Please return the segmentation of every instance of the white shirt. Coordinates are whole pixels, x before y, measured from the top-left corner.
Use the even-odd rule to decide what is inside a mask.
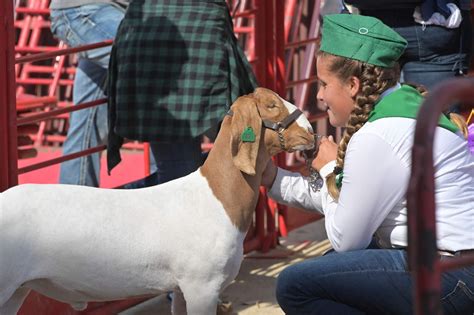
[[[328,238],[336,251],[346,251],[366,248],[375,233],[381,246],[385,248],[407,246],[407,223],[406,192],[411,169],[411,153],[414,135],[415,119],[394,117],[368,122],[350,138],[345,158],[343,183],[338,203],[328,194],[325,179],[335,166],[335,161],[328,163],[319,171],[325,182],[320,192],[313,192],[309,186],[307,180],[299,174],[279,169],[269,195],[278,202],[309,210],[318,211],[325,215],[325,222]],[[436,210],[438,249],[454,251],[474,248],[474,156],[469,151],[466,140],[461,135],[437,126],[435,133],[434,150]]]

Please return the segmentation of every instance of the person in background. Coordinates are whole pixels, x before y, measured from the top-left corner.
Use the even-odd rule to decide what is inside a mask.
[[[108,0],[104,1],[90,0],[52,0],[50,5],[51,25],[52,33],[59,39],[63,41],[70,47],[75,47],[109,40],[114,38],[129,1],[125,0]],[[79,104],[105,98],[104,89],[111,48],[108,46],[96,49],[78,53],[78,63],[73,88],[73,104]],[[107,104],[71,112],[67,137],[63,145],[63,154],[65,155],[88,149],[105,143],[107,139]],[[100,178],[100,153],[96,153],[64,162],[60,165],[60,173],[59,182],[65,184],[84,185],[98,187]]]
[[[397,61],[406,48],[406,40],[375,17],[348,14],[325,15],[322,30],[322,42],[317,57],[317,74],[319,81],[318,99],[326,104],[330,123],[336,127],[345,127],[342,139],[338,145],[329,138],[322,138],[312,166],[323,179],[316,187],[300,174],[277,168],[271,161],[264,172],[263,183],[269,190],[269,196],[281,203],[324,214],[328,238],[334,250],[322,256],[287,267],[277,278],[276,298],[285,314],[413,314],[412,277],[407,265],[407,211],[405,199],[411,167],[411,154],[417,112],[424,98],[415,87],[400,84]],[[437,242],[439,259],[447,260],[474,252],[474,156],[470,154],[464,134],[459,129],[466,129],[462,121],[453,122],[443,115],[439,121],[434,140],[434,157]],[[473,314],[474,266],[443,272],[441,283],[441,303],[444,314]]]
[[[408,43],[407,47],[399,61],[404,82],[424,85],[429,91],[438,83],[446,79],[467,74],[472,48],[471,0],[406,0],[402,1],[396,0],[345,0],[346,3],[354,6],[359,9],[360,14],[377,18],[400,34]]]
[[[149,142],[157,168],[155,184],[159,184],[188,174],[197,169],[203,162],[201,151],[201,136],[216,128],[235,98],[253,91],[257,84],[249,64],[234,35],[231,17],[225,0],[198,1],[188,0],[159,1],[145,0],[134,0],[130,5],[117,33],[113,48],[109,70],[108,93],[109,136],[107,157],[109,172],[120,162],[120,148],[125,138]]]

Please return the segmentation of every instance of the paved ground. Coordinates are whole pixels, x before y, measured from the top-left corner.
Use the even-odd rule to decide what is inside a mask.
[[[243,262],[238,276],[235,280],[222,294],[222,300],[232,302],[232,311],[219,314],[264,315],[280,315],[284,314],[278,306],[274,294],[275,283],[277,275],[287,266],[311,257],[319,256],[330,248],[324,228],[324,220],[319,220],[292,231],[288,237],[281,240],[281,245],[266,254],[255,252],[248,254]],[[147,301],[119,314],[120,315],[149,315],[153,314],[170,315],[170,304],[166,296],[160,296]]]

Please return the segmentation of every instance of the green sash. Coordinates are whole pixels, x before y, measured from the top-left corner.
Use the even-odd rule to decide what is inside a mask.
[[[393,117],[401,117],[415,119],[423,101],[423,96],[413,87],[406,85],[402,85],[402,87],[394,91],[380,100],[375,106],[369,115],[368,121],[371,122],[382,118]],[[438,125],[439,126],[455,133],[459,130],[457,126],[448,119],[445,115],[441,115]],[[339,189],[342,186],[343,172],[336,175],[336,184]]]
[[[380,100],[370,114],[368,121],[371,122],[382,118],[391,117],[401,117],[415,119],[423,101],[422,95],[413,87],[406,85],[402,85],[402,87],[386,96]],[[458,127],[451,122],[445,115],[441,115],[438,125],[453,132],[459,131]]]

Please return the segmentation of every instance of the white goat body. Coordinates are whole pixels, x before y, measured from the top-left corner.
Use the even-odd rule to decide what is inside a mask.
[[[13,188],[1,195],[0,246],[0,304],[22,285],[61,301],[73,304],[85,301],[103,301],[157,293],[182,287],[182,291],[194,293],[185,300],[198,299],[203,286],[216,293],[236,276],[242,259],[242,243],[244,235],[233,225],[221,204],[213,195],[206,180],[198,170],[190,175],[162,185],[138,190],[113,190],[67,185],[24,185]],[[10,315],[7,311],[0,308],[0,315]],[[185,289],[186,284],[197,288]]]
[[[219,292],[236,277],[243,257],[243,239],[251,221],[257,200],[262,173],[270,156],[283,150],[281,139],[285,140],[286,150],[309,149],[314,145],[311,126],[302,115],[279,135],[275,132],[263,130],[261,117],[278,123],[297,108],[268,90],[260,88],[250,95],[239,98],[232,106],[234,117],[226,117],[214,146],[203,166],[187,176],[158,186],[134,190],[117,190],[68,185],[20,185],[0,194],[0,315],[15,315],[30,289],[71,305],[77,309],[84,309],[89,301],[107,301],[154,294],[174,290],[173,308],[174,314],[215,315]],[[257,135],[254,142],[242,142],[239,135],[251,126]]]

